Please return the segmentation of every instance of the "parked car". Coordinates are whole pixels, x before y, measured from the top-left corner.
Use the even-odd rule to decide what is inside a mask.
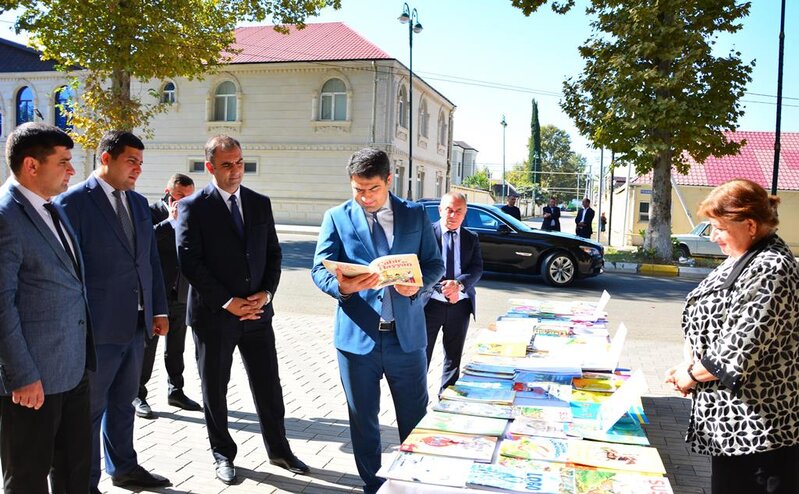
[[[542,231],[531,227],[504,213],[498,207],[482,204],[468,204],[466,216],[463,225],[468,229],[478,234],[481,245],[485,271],[542,275],[547,283],[556,287],[564,287],[573,283],[575,279],[595,276],[602,273],[604,262],[604,250],[601,244],[566,233]],[[439,221],[438,200],[424,200],[419,202],[423,204],[432,222]]]
[[[703,257],[725,257],[717,243],[710,241],[710,235],[712,231],[712,227],[708,221],[702,221],[694,227],[690,233],[684,234],[673,234],[671,239],[675,239],[678,243],[678,251],[680,256],[687,258],[692,256]]]

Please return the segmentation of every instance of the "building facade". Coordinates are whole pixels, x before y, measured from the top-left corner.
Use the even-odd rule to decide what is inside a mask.
[[[476,172],[476,159],[478,151],[467,143],[463,141],[455,141],[452,144],[451,173],[451,181],[452,185],[461,185],[466,178],[472,175]]]

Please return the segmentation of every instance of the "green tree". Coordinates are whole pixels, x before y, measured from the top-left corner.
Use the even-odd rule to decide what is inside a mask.
[[[489,172],[487,168],[482,168],[470,176],[465,178],[462,183],[463,186],[474,188],[487,191],[491,190],[491,181]]]
[[[586,159],[572,150],[571,138],[567,132],[552,125],[544,125],[541,129],[541,185],[558,198],[567,202],[579,195],[577,178],[583,176],[586,170]],[[531,149],[533,145],[532,139],[528,145]]]
[[[578,49],[586,64],[582,74],[564,82],[563,109],[574,121],[581,134],[592,140],[594,145],[615,151],[617,160],[633,164],[639,174],[652,172],[653,188],[652,201],[644,248],[655,250],[657,257],[671,258],[671,170],[674,166],[679,173],[687,173],[689,167],[688,156],[701,163],[710,155],[723,156],[737,153],[741,144],[726,140],[723,132],[735,129],[737,120],[743,114],[740,103],[754,63],[744,63],[736,50],[715,57],[713,49],[719,33],[735,33],[741,28],[739,20],[748,15],[750,2],[736,4],[735,0],[592,0],[586,12],[592,16],[592,36]],[[549,0],[512,0],[512,4],[528,15]],[[554,10],[564,12],[573,6],[573,0],[552,4]]]
[[[55,60],[58,69],[72,74],[72,85],[81,87],[79,100],[74,103],[70,121],[76,128],[75,139],[88,148],[93,148],[105,131],[114,128],[129,130],[139,127],[146,131],[149,120],[167,107],[131,92],[131,80],[161,80],[178,77],[200,78],[218,68],[232,54],[229,48],[233,41],[235,25],[241,21],[260,21],[268,17],[285,32],[285,24],[296,24],[301,28],[307,16],[316,14],[325,6],[340,7],[340,0],[164,0],[157,2],[130,0],[0,0],[0,12],[14,8],[23,9],[15,24],[16,31],[30,33],[32,46],[41,51],[44,59]]]
[[[528,156],[527,167],[531,176],[532,183],[541,185],[541,134],[538,113],[537,101],[533,98],[532,103],[531,132],[530,141],[528,152]]]

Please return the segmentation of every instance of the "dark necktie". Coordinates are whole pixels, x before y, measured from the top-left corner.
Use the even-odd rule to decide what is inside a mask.
[[[231,195],[229,199],[231,206],[231,215],[233,223],[237,233],[241,239],[244,239],[244,225],[241,213],[238,204],[237,198],[235,195]]]
[[[126,208],[123,202],[122,195],[122,191],[118,190],[114,190],[113,195],[115,197],[116,207],[116,213],[117,217],[120,222],[123,231],[129,243],[131,250],[135,250],[135,237],[133,224]]]
[[[377,219],[377,212],[372,213],[373,223],[372,238],[378,257],[388,255],[390,249],[385,231]],[[394,321],[393,308],[390,291],[392,287],[387,287],[383,289],[381,316],[383,321]]]
[[[60,240],[73,265],[76,274],[80,277],[80,269],[74,254],[63,230],[58,212],[53,204],[48,202],[44,204],[45,209],[47,210],[51,217]]]
[[[455,249],[455,231],[450,230],[446,232],[448,235],[448,240],[446,262],[446,266],[445,279],[450,280],[455,280],[455,257],[454,253]]]

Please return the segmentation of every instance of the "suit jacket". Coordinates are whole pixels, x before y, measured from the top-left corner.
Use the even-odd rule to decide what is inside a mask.
[[[169,218],[169,208],[162,200],[150,205],[153,227],[155,235],[167,297],[168,301],[175,301],[183,303],[187,302],[189,283],[181,274],[178,262],[175,233],[175,228]]]
[[[93,174],[85,181],[72,186],[68,191],[56,198],[56,202],[63,207],[76,232],[86,263],[85,276],[96,344],[127,344],[133,339],[138,326],[138,310],[140,299],[143,303],[146,337],[151,338],[150,326],[153,316],[168,313],[164,284],[147,199],[132,190],[125,192],[135,233],[135,250],[131,249],[114,209],[97,178]]]
[[[336,276],[326,270],[322,262],[325,259],[367,265],[378,256],[372,241],[371,232],[363,209],[353,199],[326,211],[320,231],[312,271],[313,280],[322,291],[339,300],[335,318],[334,343],[339,350],[362,355],[369,353],[373,348],[377,338],[382,303],[380,297],[383,290],[365,290],[354,294],[346,300],[342,300]],[[415,203],[405,201],[391,194],[390,199],[394,217],[393,238],[390,254],[415,253],[419,258],[424,286],[421,290],[431,289],[444,273],[444,264],[429,220],[422,206]],[[408,352],[426,348],[427,343],[423,301],[420,296],[404,297],[390,289],[398,338],[403,351]]]
[[[483,262],[478,235],[461,226],[459,229],[460,245],[460,260],[461,274],[455,278],[464,286],[465,292],[469,297],[472,315],[476,318],[476,293],[475,286],[481,277],[483,272]],[[445,250],[441,246],[442,234],[440,222],[434,222],[433,227],[435,236],[438,241],[441,253]],[[425,306],[433,295],[433,289],[425,290],[422,296]]]
[[[561,211],[558,206],[550,207],[552,206],[545,206],[542,211],[545,213],[549,213],[551,217],[543,220],[541,229],[548,231],[561,231],[560,219],[559,221]],[[554,219],[554,225],[551,223]]]
[[[230,211],[215,186],[211,183],[203,189],[180,201],[176,237],[178,256],[182,272],[190,283],[187,316],[187,323],[195,330],[223,330],[227,326],[238,327],[242,324],[253,327],[269,322],[273,313],[272,303],[265,305],[261,320],[240,322],[222,306],[233,297],[247,297],[259,291],[268,291],[274,296],[280,280],[282,253],[277,237],[270,199],[245,187],[241,187],[241,205],[244,219],[245,239],[241,239],[235,230]]]
[[[94,371],[96,363],[86,292],[82,276],[76,273],[71,260],[61,243],[15,184],[7,183],[0,197],[0,395],[7,396],[14,390],[41,380],[45,394],[61,393],[73,389],[80,381],[87,367]],[[79,266],[84,270],[80,247],[72,227],[60,208],[59,213],[65,235],[70,237]]]
[[[593,232],[592,228],[592,224],[594,217],[594,210],[590,207],[585,210],[585,217],[581,220],[586,223],[585,227],[576,226],[576,234],[583,237],[587,238],[591,236]],[[575,223],[579,223],[584,210],[580,209],[575,219]]]

